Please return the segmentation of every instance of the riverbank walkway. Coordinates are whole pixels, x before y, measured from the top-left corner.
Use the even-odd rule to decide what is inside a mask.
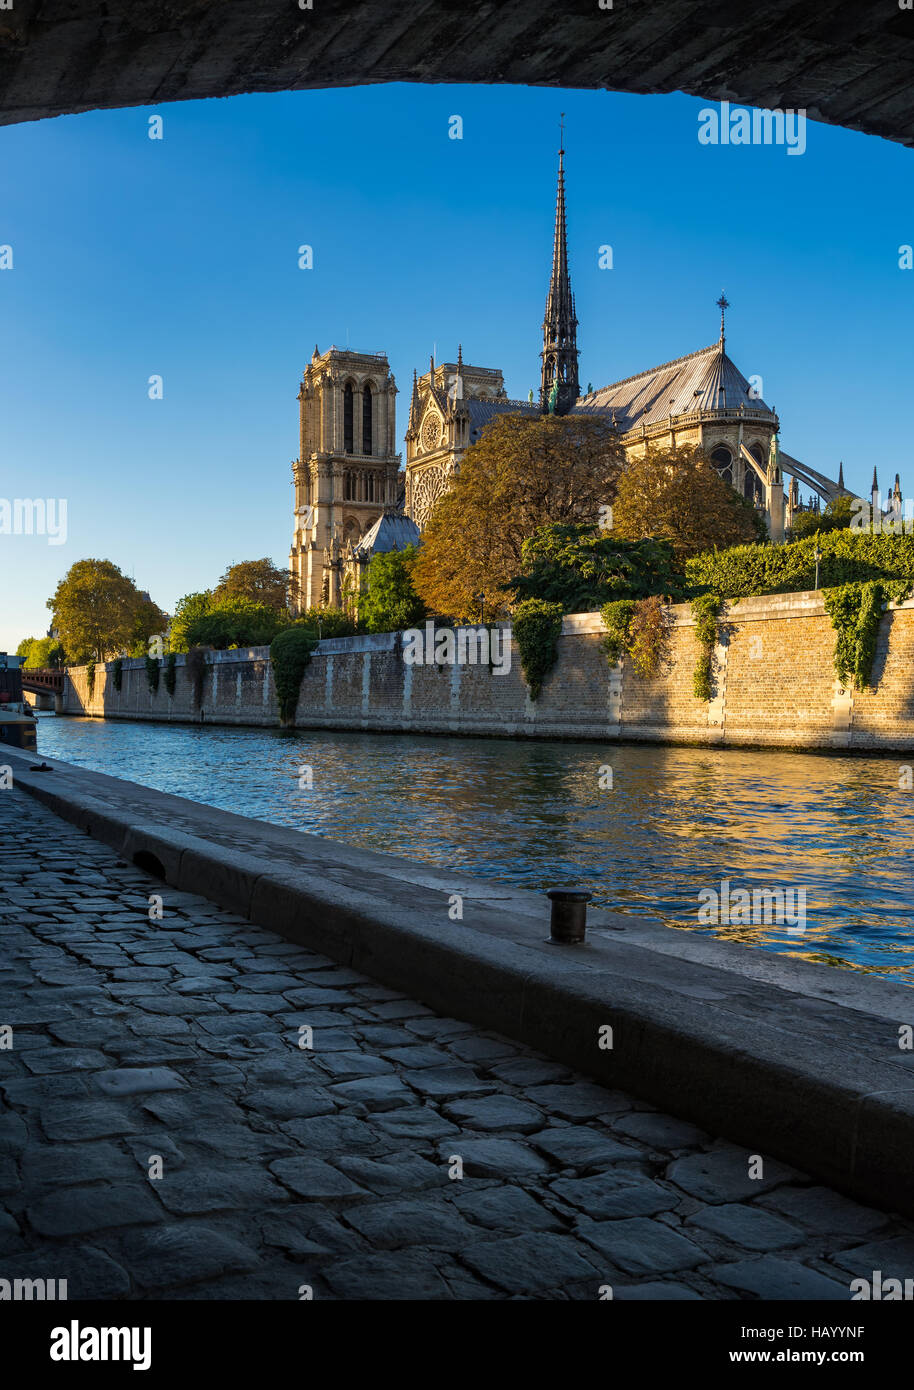
[[[199,898],[153,879],[19,790],[0,790],[0,1025],[13,1029],[0,1038],[0,1278],[67,1279],[69,1298],[272,1299],[600,1299],[610,1285],[615,1299],[848,1299],[850,1279],[914,1274],[914,1224],[848,1200],[772,1159],[750,1178],[751,1154],[620,1092],[606,1090],[520,1045],[447,1017]]]

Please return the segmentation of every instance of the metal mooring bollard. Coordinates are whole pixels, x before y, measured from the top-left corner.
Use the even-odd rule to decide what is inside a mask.
[[[571,888],[556,888],[547,891],[547,896],[551,901],[551,940],[558,943],[571,944],[584,942],[586,935],[586,918],[587,904],[594,896],[587,890]]]

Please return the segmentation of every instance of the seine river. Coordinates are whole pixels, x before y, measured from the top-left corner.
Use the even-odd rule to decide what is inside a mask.
[[[812,960],[885,974],[914,984],[914,892],[912,888],[914,793],[899,789],[902,757],[849,758],[797,753],[408,736],[125,723],[44,716],[39,727],[40,753],[262,820],[536,890],[570,882],[585,884],[603,905]],[[726,880],[734,888],[806,888],[806,928],[801,937],[780,926],[699,926],[699,893]],[[300,767],[312,768],[312,788],[298,789]],[[601,786],[600,768],[612,768],[612,788]]]

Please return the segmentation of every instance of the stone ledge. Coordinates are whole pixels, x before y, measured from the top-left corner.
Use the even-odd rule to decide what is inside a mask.
[[[329,955],[443,1012],[507,1034],[586,1073],[606,1086],[628,1090],[712,1132],[785,1160],[865,1202],[914,1214],[908,1163],[914,1137],[914,1058],[897,1047],[898,1022],[909,1021],[910,993],[905,987],[726,943],[638,918],[594,910],[587,946],[567,949],[549,944],[547,907],[542,896],[460,873],[444,871],[259,822],[56,761],[51,773],[31,773],[28,757],[9,750],[15,784],[128,859],[156,868],[173,887],[196,892],[288,938]],[[463,895],[464,921],[450,922],[447,909],[452,893]],[[613,1050],[599,1049],[599,1028],[613,1027]]]

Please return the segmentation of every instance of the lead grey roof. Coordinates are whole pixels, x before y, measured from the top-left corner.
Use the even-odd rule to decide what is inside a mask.
[[[751,398],[749,383],[725,352],[719,342],[697,351],[603,388],[579,399],[575,411],[600,412],[614,411],[619,431],[624,433],[643,423],[647,426],[661,423],[671,415],[683,415],[701,409],[719,409],[736,410],[742,403],[748,409],[773,413],[760,397]]]
[[[368,560],[373,554],[402,550],[411,545],[417,545],[419,541],[419,528],[413,520],[401,512],[389,509],[384,512],[354,547],[354,554],[361,559]]]
[[[508,414],[540,415],[540,409],[538,405],[524,401],[497,399],[486,400],[469,398],[461,402],[469,415],[470,424],[469,439],[471,444],[476,442],[484,429],[497,415]]]

